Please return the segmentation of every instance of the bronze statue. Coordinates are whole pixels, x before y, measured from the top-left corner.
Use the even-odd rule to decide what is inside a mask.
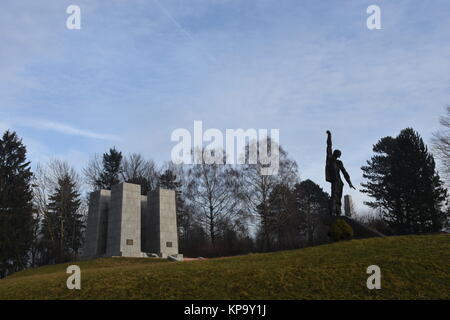
[[[342,162],[338,159],[342,154],[340,150],[336,149],[333,152],[332,147],[331,132],[327,130],[327,155],[325,172],[326,174],[326,181],[331,183],[331,193],[330,206],[329,210],[331,215],[335,215],[337,216],[341,215],[341,202],[344,183],[341,179],[340,174],[341,170],[350,188],[356,189],[352,184],[349,175],[345,169]]]

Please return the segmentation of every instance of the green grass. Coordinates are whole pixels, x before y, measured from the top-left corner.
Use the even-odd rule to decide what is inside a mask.
[[[429,236],[408,236],[355,240],[297,250],[287,251],[265,254],[257,254],[235,257],[175,263],[157,259],[109,258],[80,262],[49,266],[23,271],[0,280],[0,299],[450,299],[450,235],[433,235]],[[82,270],[81,290],[68,290],[66,286],[67,276],[66,269],[69,264],[78,264]],[[377,265],[382,269],[382,290],[368,290],[366,286],[367,277],[366,270],[369,265]]]

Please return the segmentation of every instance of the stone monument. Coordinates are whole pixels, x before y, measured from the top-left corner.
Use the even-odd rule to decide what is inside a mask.
[[[350,177],[339,158],[342,154],[340,150],[336,149],[333,152],[332,145],[331,132],[326,130],[327,136],[327,154],[325,172],[327,181],[331,183],[331,195],[329,207],[329,215],[323,219],[325,225],[331,226],[333,222],[339,219],[343,220],[350,225],[354,233],[354,238],[384,237],[384,235],[377,231],[370,228],[359,222],[352,217],[354,214],[352,206],[351,196],[347,194],[344,198],[344,204],[345,216],[341,216],[342,210],[342,205],[341,201],[344,183],[341,178],[340,173],[342,172],[350,188],[356,189],[352,184]]]
[[[356,189],[351,182],[350,177],[344,167],[342,162],[338,159],[342,154],[340,150],[336,149],[333,152],[332,147],[331,131],[327,131],[327,152],[325,172],[326,176],[326,181],[331,182],[331,194],[329,210],[331,216],[340,216],[342,212],[342,201],[343,183],[340,174],[341,171],[350,188]]]
[[[145,257],[153,255],[166,258],[170,256],[180,260],[183,256],[178,253],[178,241],[176,213],[175,191],[159,188],[142,197],[140,184],[121,183],[112,187],[112,190],[99,190],[91,193],[90,198],[85,243],[83,257],[87,259],[99,257],[110,257],[114,256],[131,257]]]
[[[168,255],[174,255],[178,254],[178,242],[177,227],[176,214],[167,214],[176,212],[175,192],[173,190],[157,189],[149,194],[148,199],[149,210],[147,212],[146,222],[148,232],[144,233],[145,243],[144,247],[147,252],[156,252],[161,253],[164,257]]]

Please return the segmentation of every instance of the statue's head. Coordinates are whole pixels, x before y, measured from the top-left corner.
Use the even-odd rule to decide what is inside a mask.
[[[338,159],[341,155],[342,154],[340,150],[336,149],[335,151],[334,149],[333,156],[335,159]]]

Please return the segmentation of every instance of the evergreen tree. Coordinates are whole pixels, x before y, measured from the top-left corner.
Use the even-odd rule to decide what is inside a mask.
[[[108,153],[103,154],[103,162],[102,160],[103,167],[98,178],[97,183],[97,187],[101,189],[105,189],[110,190],[112,186],[120,182],[119,174],[120,175],[122,167],[122,153],[118,151],[114,148],[111,148]]]
[[[381,211],[383,218],[397,234],[416,234],[440,231],[448,215],[442,207],[447,196],[446,190],[442,187],[442,183],[435,169],[435,161],[419,134],[410,128],[401,131],[397,138],[389,137],[382,138],[373,148],[375,155],[362,167],[363,177],[367,179],[367,183],[362,184],[364,192],[375,200],[365,203]]]
[[[159,180],[158,187],[165,189],[174,190],[176,195],[176,206],[177,222],[179,238],[180,242],[186,241],[187,234],[190,222],[189,210],[187,209],[183,195],[181,191],[181,187],[182,185],[177,176],[171,169],[166,169],[163,174],[159,175]]]
[[[6,131],[0,141],[0,278],[5,276],[10,273],[20,270],[26,267],[28,263],[28,253],[32,238],[32,225],[33,221],[32,202],[32,188],[31,184],[32,174],[30,170],[30,164],[26,159],[26,148],[18,137],[15,132]]]
[[[159,177],[159,184],[158,182],[159,187],[165,189],[174,190],[176,195],[176,206],[177,218],[179,225],[182,225],[184,220],[188,218],[184,216],[185,212],[185,202],[182,195],[181,188],[181,183],[178,179],[176,174],[172,170],[168,169]]]
[[[300,246],[299,227],[299,217],[296,213],[295,208],[295,200],[294,195],[288,186],[280,184],[275,186],[270,194],[268,204],[268,213],[266,221],[266,233],[268,230],[268,242],[265,243],[267,251],[277,249],[277,250],[298,248]],[[264,243],[261,243],[261,249],[264,249]]]
[[[168,169],[164,171],[164,172],[159,178],[159,187],[165,189],[175,190],[179,190],[181,183],[178,181],[177,176],[172,170]]]
[[[49,198],[48,212],[45,217],[43,223],[43,232],[44,250],[43,254],[44,264],[53,263],[59,263],[72,260],[77,259],[78,253],[82,245],[82,232],[84,227],[82,217],[79,211],[81,202],[80,195],[77,190],[76,184],[68,174],[58,180],[58,186],[53,194]]]
[[[325,236],[320,234],[320,228],[325,217],[328,213],[329,199],[329,195],[318,185],[309,179],[295,185],[294,189],[294,193],[296,205],[300,218],[301,229],[306,235],[308,245],[312,245],[316,244],[318,239]]]

